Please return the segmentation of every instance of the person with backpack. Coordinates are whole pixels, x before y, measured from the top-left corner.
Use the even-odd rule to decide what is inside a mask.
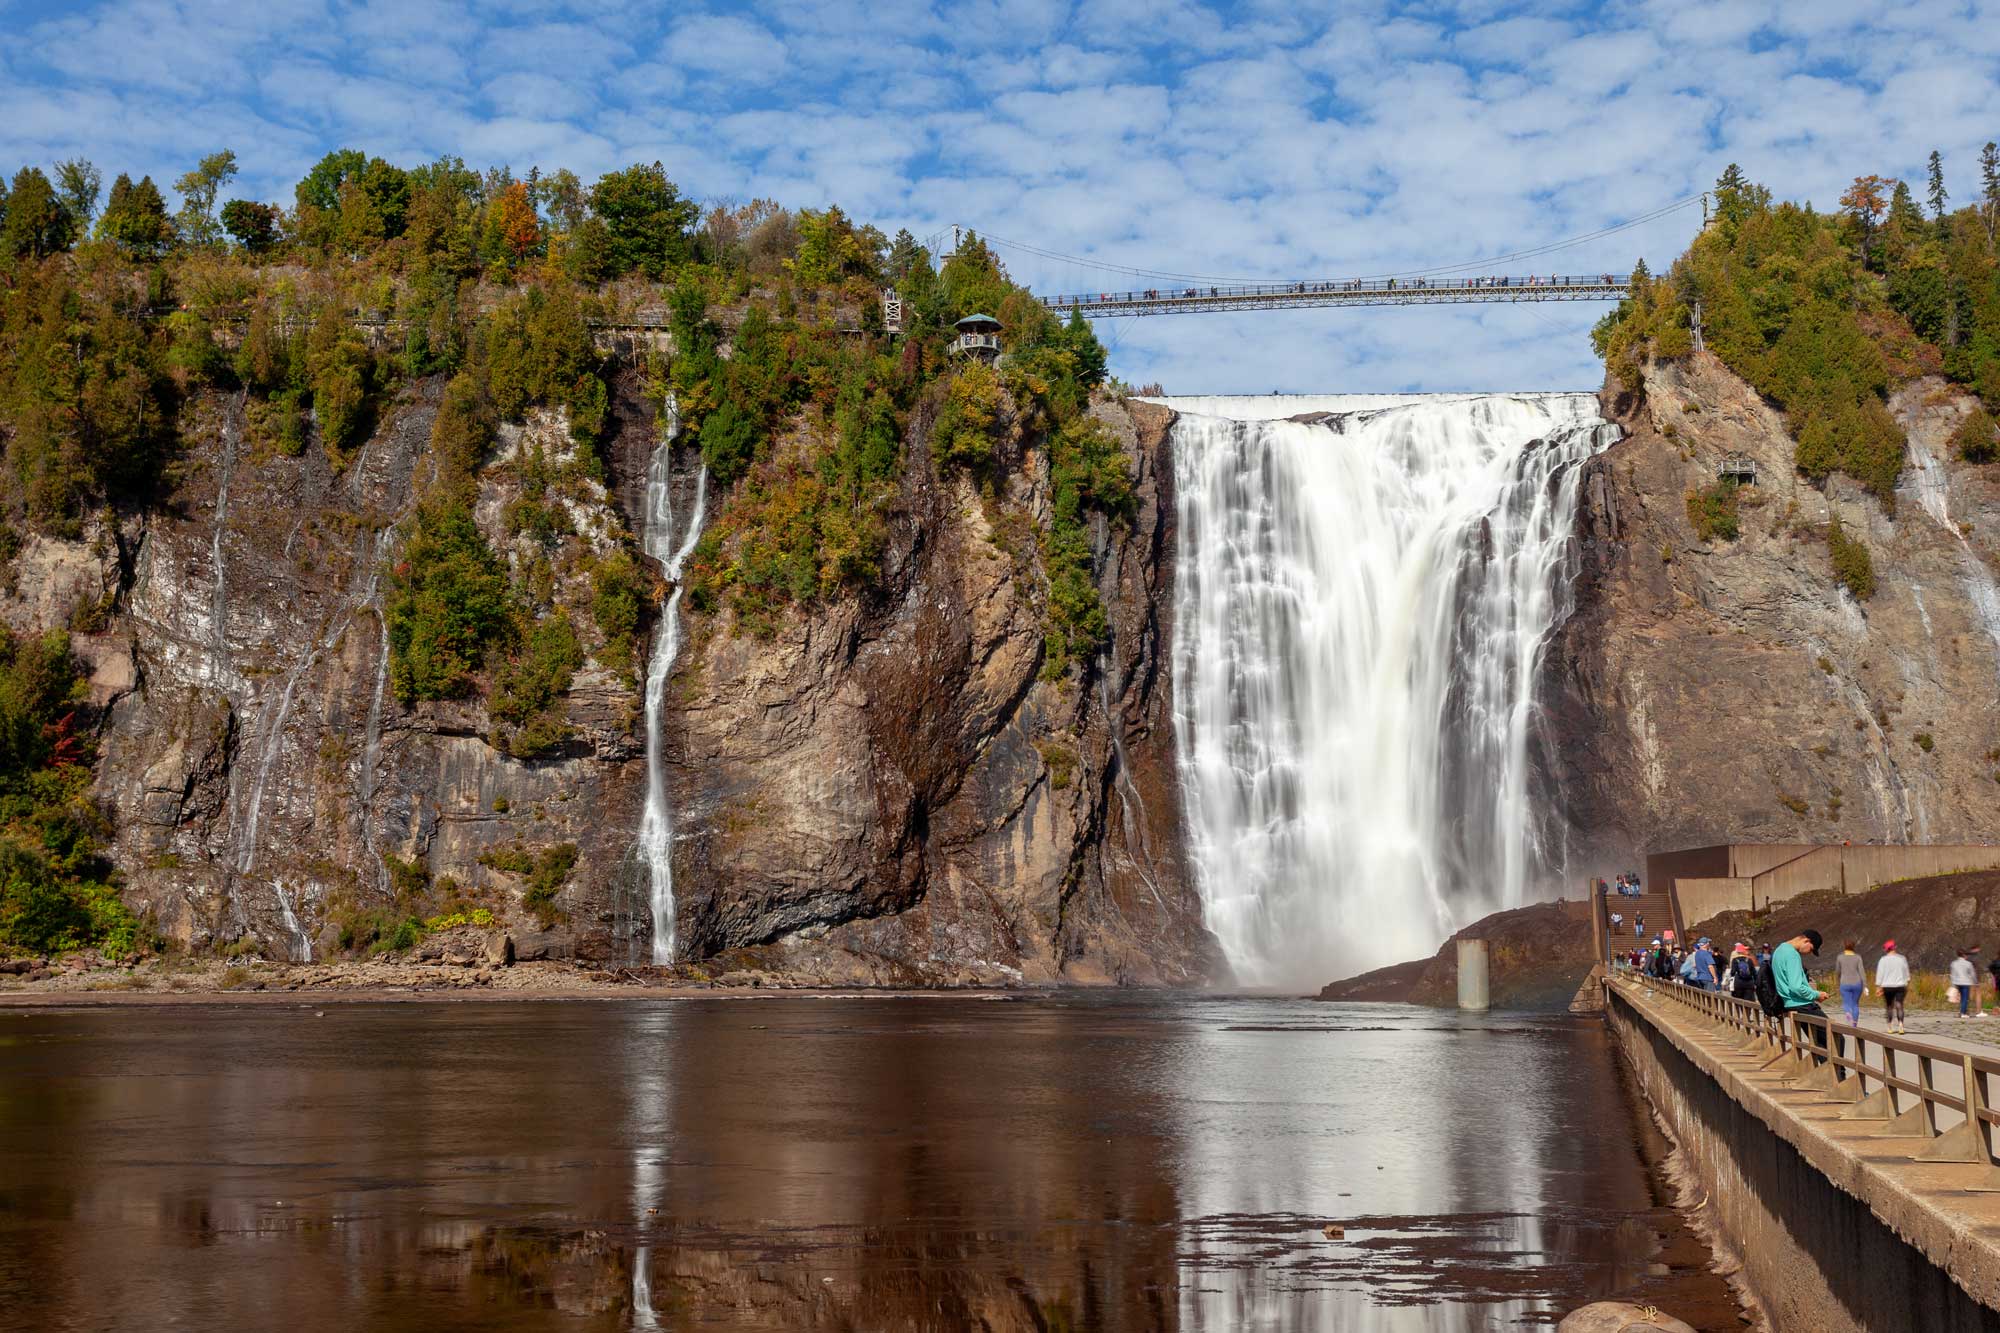
[[[1757,968],[1746,943],[1739,942],[1735,945],[1728,969],[1730,992],[1734,998],[1741,1000],[1755,999]]]
[[[1761,1007],[1772,1017],[1790,1015],[1822,1019],[1826,1017],[1820,1003],[1826,996],[1811,985],[1805,970],[1804,955],[1817,954],[1822,938],[1817,930],[1808,929],[1773,948],[1770,960],[1758,973],[1758,998]],[[1825,1027],[1809,1025],[1814,1042],[1824,1048],[1826,1036]]]
[[[1710,991],[1718,989],[1719,977],[1709,937],[1701,937],[1691,955],[1687,969],[1688,980],[1699,989]]]
[[[1896,951],[1896,941],[1889,940],[1884,943],[1884,953],[1878,963],[1876,971],[1876,985],[1883,997],[1887,1030],[1892,1034],[1902,1034],[1906,1032],[1904,1004],[1911,976],[1907,958]]]

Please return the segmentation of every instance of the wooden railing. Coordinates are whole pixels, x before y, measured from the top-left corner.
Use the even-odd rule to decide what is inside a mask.
[[[1758,1069],[1783,1064],[1796,1089],[1810,1089],[1831,1100],[1849,1103],[1841,1118],[1885,1121],[1882,1137],[1922,1139],[1926,1145],[1911,1155],[1915,1160],[1968,1163],[1980,1167],[1981,1179],[1967,1188],[2000,1190],[2000,1170],[1994,1166],[1994,1129],[2000,1118],[1991,1105],[1989,1080],[2000,1073],[2000,1055],[1986,1056],[1910,1038],[1869,1031],[1824,1017],[1791,1011],[1776,1019],[1766,1014],[1757,1003],[1616,968],[1608,984],[1653,1005],[1673,1005],[1725,1036],[1735,1038],[1742,1053],[1767,1056]],[[1957,1091],[1942,1085],[1946,1080],[1959,1083]]]

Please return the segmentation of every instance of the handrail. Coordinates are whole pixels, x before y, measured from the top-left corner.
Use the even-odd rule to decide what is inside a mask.
[[[1763,1067],[1790,1060],[1802,1086],[1854,1104],[1844,1116],[1891,1121],[1891,1134],[1933,1141],[1917,1155],[1925,1160],[1966,1162],[1990,1168],[1995,1161],[1994,1126],[2000,1124],[2000,1113],[1990,1105],[1987,1079],[2000,1073],[2000,1056],[1987,1056],[1835,1022],[1832,1018],[1789,1012],[1780,1019],[1766,1015],[1759,1004],[1717,992],[1615,968],[1613,978],[1607,981],[1689,1009],[1725,1031],[1743,1034],[1743,1049],[1770,1053]],[[1960,1068],[1964,1088],[1957,1096],[1936,1086],[1935,1065],[1940,1061]],[[1941,1108],[1959,1114],[1964,1122],[1940,1133],[1936,1115]],[[1917,1078],[1913,1081],[1897,1071],[1899,1055],[1915,1060]],[[1875,1064],[1867,1061],[1871,1047],[1878,1055]],[[1845,1051],[1849,1039],[1855,1044],[1851,1058]]]
[[[1458,278],[1405,278],[1298,281],[1233,285],[1195,285],[1177,288],[1153,288],[1136,291],[1084,293],[1039,298],[1049,308],[1066,309],[1073,305],[1276,297],[1281,296],[1327,296],[1445,291],[1553,289],[1597,293],[1618,289],[1629,293],[1630,274],[1605,274],[1530,276],[1501,275]]]

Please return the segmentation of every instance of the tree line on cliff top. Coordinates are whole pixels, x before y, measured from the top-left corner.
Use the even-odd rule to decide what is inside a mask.
[[[1639,264],[1629,297],[1593,330],[1593,345],[1628,391],[1640,387],[1644,358],[1680,359],[1693,351],[1692,311],[1698,301],[1705,346],[1786,414],[1799,471],[1818,481],[1837,471],[1853,476],[1890,508],[1908,441],[1885,406],[1895,386],[1923,375],[1942,375],[1980,400],[1953,441],[1963,458],[1980,463],[1995,457],[1993,413],[2000,410],[2000,147],[1990,142],[1981,153],[1977,197],[1953,211],[1940,154],[1931,153],[1921,205],[1906,182],[1870,175],[1857,178],[1830,214],[1808,204],[1776,203],[1732,163],[1715,185],[1716,217],[1666,273],[1653,277]]]
[[[1106,373],[1104,349],[1083,321],[1059,322],[972,236],[941,263],[905,231],[891,239],[840,210],[691,201],[657,162],[608,173],[587,185],[571,172],[474,171],[452,156],[410,169],[346,148],[325,156],[298,182],[288,207],[231,196],[234,154],[210,153],[172,183],[177,208],[150,177],[104,179],[88,160],[24,167],[0,184],[0,556],[8,564],[34,532],[73,539],[172,495],[192,406],[207,390],[241,396],[248,467],[317,452],[340,473],[406,384],[427,376],[445,382],[430,441],[437,463],[407,516],[385,594],[393,689],[404,702],[479,695],[488,703],[495,745],[525,760],[550,755],[566,741],[563,700],[586,655],[632,680],[654,579],[628,533],[610,554],[590,555],[572,530],[571,503],[604,479],[613,364],[593,339],[592,324],[664,307],[677,351],[638,367],[661,407],[669,395],[712,477],[710,522],[689,566],[690,605],[743,633],[772,634],[783,611],[876,586],[918,420],[936,421],[927,466],[966,473],[991,497],[1002,496],[1030,441],[1045,445],[1052,504],[1030,538],[1040,549],[1047,675],[1061,676],[1092,657],[1106,632],[1087,535],[1092,511],[1120,519],[1131,504],[1123,452],[1084,410]],[[78,735],[79,671],[59,626],[52,636],[0,642],[0,727],[14,706],[21,738],[0,764],[0,946],[43,949],[134,939],[97,846],[105,830],[88,805],[89,737]],[[504,509],[505,555],[473,519],[473,502],[501,423],[560,408],[575,444],[563,458],[528,449],[505,465],[519,497]],[[1006,325],[1008,356],[996,370],[948,354],[954,320],[978,310]],[[883,328],[881,287],[904,295],[902,335]],[[586,598],[555,594],[559,571],[582,572]],[[105,607],[78,606],[70,629],[94,630]]]

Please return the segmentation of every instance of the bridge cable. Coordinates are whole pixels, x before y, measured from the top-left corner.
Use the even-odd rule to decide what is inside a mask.
[[[1624,221],[1588,233],[1513,252],[1448,265],[1359,276],[1361,280],[1430,276],[1487,268],[1514,260],[1533,258],[1608,237],[1652,222],[1693,205],[1704,197],[1698,192]],[[981,239],[1047,259],[1071,264],[1092,270],[1142,278],[1156,278],[1236,285],[1255,285],[1284,279],[1254,279],[1195,274],[1131,266],[1053,251],[1029,243],[966,227]]]

